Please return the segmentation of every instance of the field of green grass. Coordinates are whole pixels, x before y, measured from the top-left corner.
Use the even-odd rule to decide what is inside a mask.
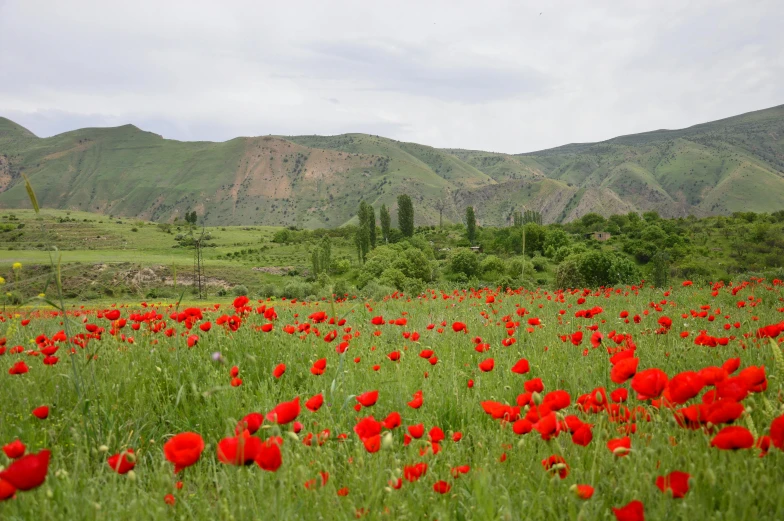
[[[3,520],[248,519],[615,519],[614,508],[642,508],[646,519],[781,519],[784,514],[784,403],[782,399],[784,303],[781,283],[747,281],[730,286],[688,286],[669,290],[627,287],[567,292],[428,291],[421,297],[393,296],[377,301],[316,302],[252,301],[235,309],[231,298],[213,299],[176,317],[187,305],[123,302],[68,306],[65,317],[52,308],[6,308],[2,315],[0,444],[17,457],[12,441],[22,442],[27,460],[0,454],[0,516]],[[170,450],[190,431],[202,439],[190,458]],[[251,426],[245,436],[238,461],[231,447],[244,426]],[[665,478],[675,471],[689,474],[669,489]],[[239,327],[220,325],[222,315],[241,316]],[[252,412],[267,417],[261,425],[240,422]],[[288,419],[276,406],[299,398]],[[325,400],[315,413],[304,406],[316,394]],[[30,411],[47,406],[48,416],[41,420]],[[120,467],[107,461],[134,452]],[[377,390],[376,402],[359,396]],[[51,451],[47,465],[39,458]],[[175,474],[176,462],[187,467]]]

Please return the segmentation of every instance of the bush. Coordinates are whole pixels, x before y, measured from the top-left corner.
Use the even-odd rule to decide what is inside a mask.
[[[497,257],[493,255],[488,255],[481,263],[481,272],[484,274],[493,272],[501,274],[505,272],[506,267],[503,261]]]
[[[547,267],[547,259],[541,256],[537,256],[530,260],[533,269],[537,272],[542,272],[546,271]]]
[[[312,285],[303,282],[293,281],[285,285],[282,290],[281,296],[291,299],[303,299],[314,294]]]
[[[273,297],[277,295],[277,290],[275,285],[271,283],[267,283],[262,285],[260,289],[260,296],[265,297]]]
[[[591,251],[571,256],[564,260],[559,266],[556,273],[556,285],[560,288],[564,288],[609,286],[617,284],[630,284],[640,281],[641,275],[637,266],[624,256],[612,252]]]
[[[376,301],[380,301],[385,297],[395,292],[395,288],[387,286],[384,286],[373,280],[368,283],[362,289],[361,294],[368,298]]]
[[[450,270],[456,274],[461,273],[469,278],[475,276],[479,271],[480,265],[476,254],[470,249],[461,248],[453,251],[450,260]]]
[[[406,275],[400,270],[396,268],[387,268],[381,275],[378,280],[381,285],[393,287],[402,291],[404,283],[407,279]]]
[[[248,288],[246,286],[242,285],[237,285],[232,288],[232,292],[234,296],[247,296],[248,292]]]

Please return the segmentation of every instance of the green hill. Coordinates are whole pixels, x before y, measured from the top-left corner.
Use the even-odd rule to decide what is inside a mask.
[[[168,222],[190,210],[196,210],[207,224],[250,224],[308,227],[336,227],[351,221],[361,198],[378,207],[386,203],[395,215],[397,194],[411,194],[417,209],[417,225],[438,222],[437,202],[443,203],[445,220],[460,220],[466,205],[474,205],[480,223],[497,226],[508,222],[513,211],[524,207],[541,211],[546,222],[570,221],[592,211],[602,214],[654,210],[667,217],[725,214],[737,211],[774,211],[784,207],[784,105],[679,130],[662,130],[614,138],[603,142],[572,144],[548,150],[516,155],[456,149],[441,149],[369,135],[310,136],[237,138],[223,143],[171,141],[132,126],[81,129],[42,139],[8,119],[0,118],[0,208],[22,208],[30,206],[20,175],[23,171],[33,183],[41,206]]]

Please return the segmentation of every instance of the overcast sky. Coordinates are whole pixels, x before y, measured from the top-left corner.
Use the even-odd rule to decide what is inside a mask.
[[[44,137],[86,126],[114,126],[129,123],[172,139],[223,141],[240,135],[368,133],[440,147],[456,147],[515,153],[657,129],[682,127],[784,103],[784,4],[781,0],[604,2],[384,1],[323,1],[177,2],[166,0],[40,2],[33,0],[0,0],[0,113]]]

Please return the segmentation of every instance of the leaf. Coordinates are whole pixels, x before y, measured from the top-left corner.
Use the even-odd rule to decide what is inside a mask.
[[[36,214],[40,213],[40,210],[35,193],[29,180],[23,172],[22,176],[25,181],[25,187],[32,205]]]

